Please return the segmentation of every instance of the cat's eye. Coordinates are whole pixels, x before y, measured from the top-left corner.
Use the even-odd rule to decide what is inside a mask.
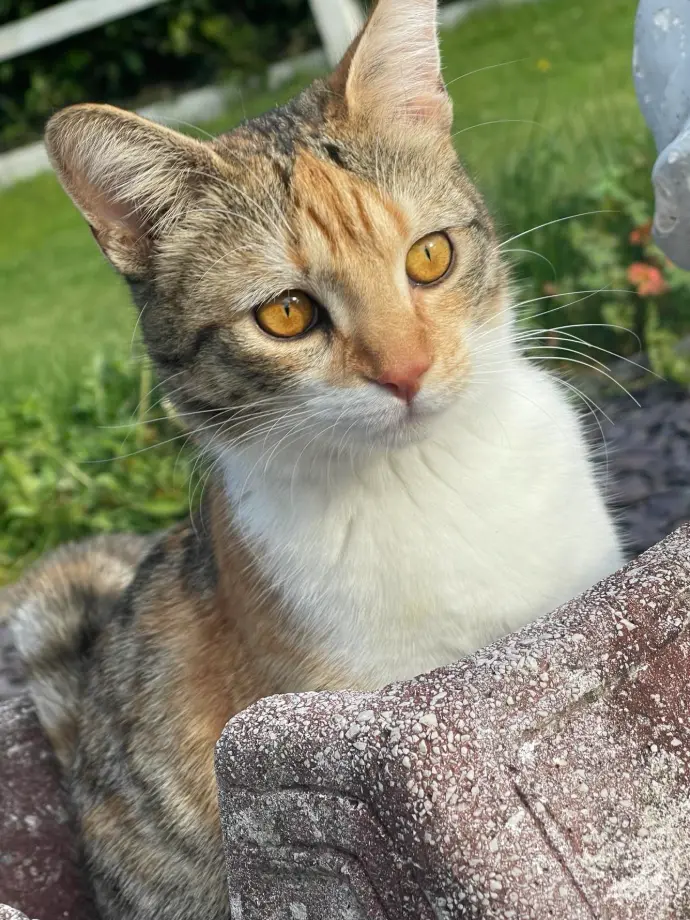
[[[275,337],[282,338],[293,338],[303,335],[312,329],[318,320],[318,309],[315,303],[305,293],[288,291],[277,298],[266,303],[256,309],[255,314],[256,321],[262,330]]]
[[[415,243],[410,249],[407,257],[406,266],[408,277],[417,284],[426,285],[439,281],[449,271],[453,258],[453,249],[452,244],[447,234],[442,232],[435,232],[424,237]]]

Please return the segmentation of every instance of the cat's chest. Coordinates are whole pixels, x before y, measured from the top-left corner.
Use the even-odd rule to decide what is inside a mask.
[[[448,469],[445,476],[417,474],[412,489],[405,479],[358,489],[324,501],[316,493],[287,495],[281,505],[255,505],[246,524],[254,530],[257,552],[255,557],[263,575],[285,600],[284,614],[321,655],[349,668],[363,685],[404,678],[458,659],[510,628],[506,612],[514,602],[515,580],[506,572],[496,572],[496,562],[510,538],[481,504],[481,492],[470,499],[458,488],[457,471]]]

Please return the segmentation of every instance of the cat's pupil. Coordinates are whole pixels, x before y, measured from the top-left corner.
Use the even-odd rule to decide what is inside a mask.
[[[289,304],[284,304],[284,310],[287,317],[291,316],[290,315],[290,308]]]
[[[425,247],[425,253],[429,261],[432,261],[431,251],[429,246]]]

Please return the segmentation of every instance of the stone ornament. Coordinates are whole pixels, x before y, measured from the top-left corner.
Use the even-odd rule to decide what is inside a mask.
[[[690,270],[690,4],[685,0],[640,0],[636,20],[633,68],[636,91],[641,110],[654,136],[659,154],[652,173],[655,195],[654,238],[665,254],[680,267]]]
[[[30,917],[39,917],[43,920],[94,920],[95,914],[80,873],[77,840],[70,814],[69,803],[49,741],[44,735],[31,701],[25,695],[0,704],[0,859],[0,898],[22,909]],[[18,920],[21,916],[15,912],[5,918],[0,907],[0,920]]]
[[[611,920],[669,920],[690,915],[690,725],[687,688],[690,658],[690,525],[576,600],[460,663],[374,693],[319,693],[276,697],[262,701],[230,721],[217,747],[217,768],[233,920],[461,920],[474,917],[521,920],[582,920],[605,916]]]

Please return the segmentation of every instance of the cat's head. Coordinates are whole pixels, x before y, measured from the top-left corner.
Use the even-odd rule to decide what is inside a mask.
[[[132,289],[146,346],[179,412],[201,440],[219,447],[298,445],[344,449],[405,443],[420,436],[465,391],[473,369],[472,336],[478,329],[506,322],[507,282],[491,223],[481,199],[458,163],[451,136],[452,110],[440,73],[436,0],[380,0],[363,31],[329,81],[318,81],[289,104],[208,142],[192,139],[109,106],[83,105],[62,110],[47,125],[46,143],[60,180],[89,223],[102,250]]]

